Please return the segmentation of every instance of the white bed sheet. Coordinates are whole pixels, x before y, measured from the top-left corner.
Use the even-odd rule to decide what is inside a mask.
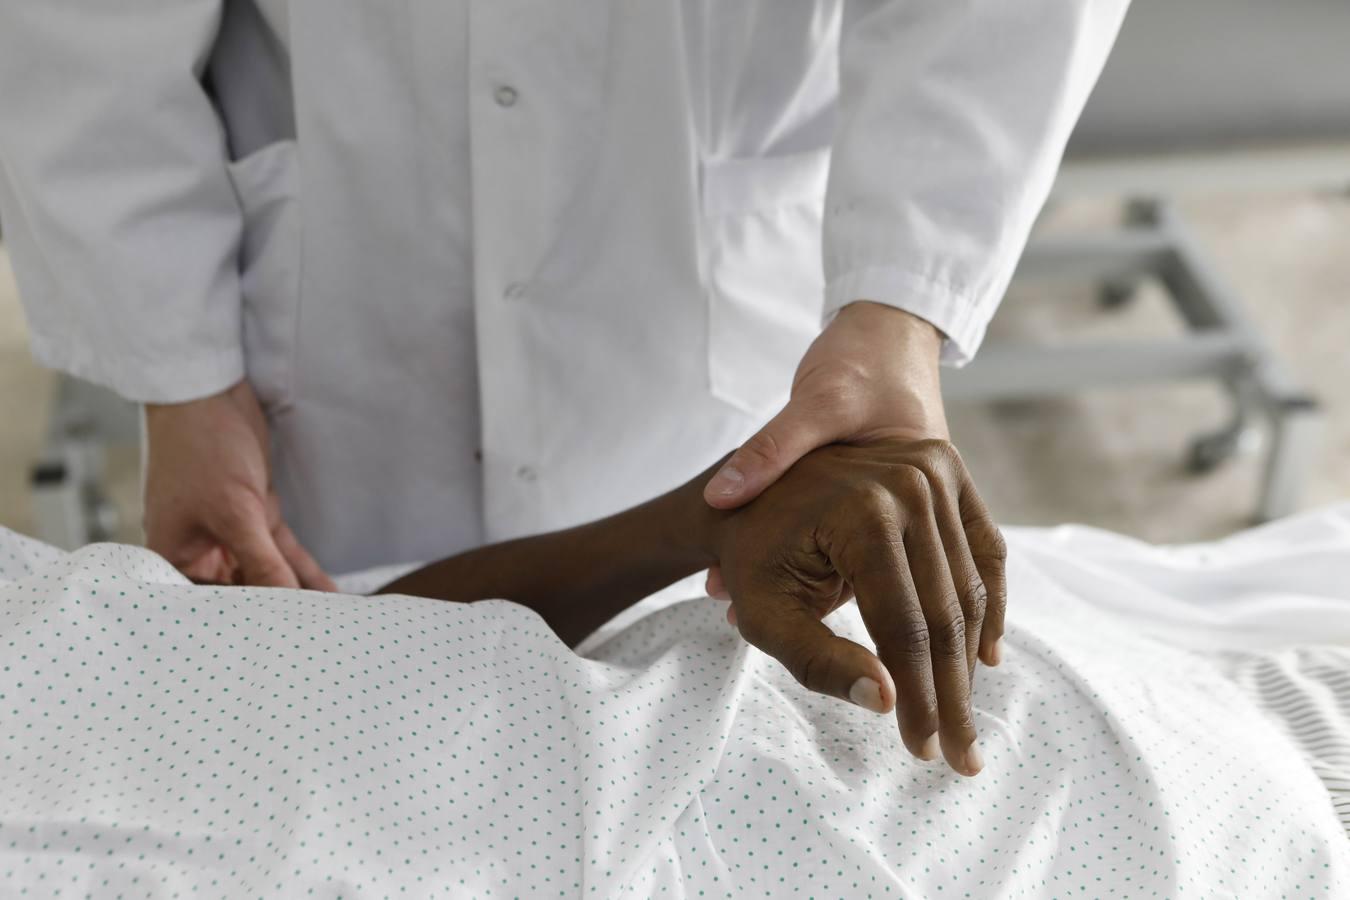
[[[581,658],[567,650],[532,613],[510,603],[448,604],[431,601],[189,586],[157,556],[106,544],[69,555],[0,533],[0,778],[0,895],[191,896],[637,896],[692,897],[1345,896],[1350,893],[1350,845],[1305,747],[1264,712],[1243,675],[1252,659],[1337,646],[1350,638],[1350,511],[1343,507],[1203,547],[1159,549],[1088,529],[1011,530],[1011,612],[1004,666],[978,673],[974,700],[987,768],[972,780],[906,755],[891,719],[804,692],[771,660],[744,646],[711,599],[674,602],[617,631]],[[851,606],[830,620],[839,632],[865,638]]]

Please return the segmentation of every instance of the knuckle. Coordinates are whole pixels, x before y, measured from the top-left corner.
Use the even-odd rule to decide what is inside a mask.
[[[822,690],[829,668],[829,661],[825,653],[818,648],[802,648],[793,654],[792,662],[788,667],[790,672],[797,681],[808,689],[815,690]]]
[[[912,465],[905,465],[900,467],[894,472],[893,477],[896,491],[902,497],[907,505],[913,506],[918,505],[927,506],[931,504],[931,493],[929,479],[927,475],[920,467]]]
[[[845,573],[851,578],[888,583],[894,583],[904,578],[905,560],[905,547],[894,524],[879,521],[867,523],[854,529],[840,541],[840,559]]]
[[[924,662],[930,657],[932,642],[930,633],[926,623],[919,621],[908,621],[894,629],[892,636],[897,645],[898,651],[907,659],[911,661]]]
[[[886,526],[893,522],[894,500],[886,486],[877,481],[867,480],[855,486],[854,491],[853,504],[862,515],[866,517],[868,524]]]
[[[897,512],[894,502],[880,485],[873,483],[857,487],[848,505],[846,517],[835,525],[833,542],[841,564],[854,576],[874,571],[880,566],[891,566],[897,553],[903,554],[903,544],[899,532]]]
[[[966,649],[966,635],[964,621],[959,617],[951,617],[942,619],[930,628],[932,644],[935,651],[938,655],[946,657],[964,656]]]
[[[749,458],[766,465],[775,465],[781,456],[781,448],[778,441],[773,434],[767,431],[759,431],[748,439],[741,447],[738,455]]]
[[[983,558],[1001,563],[1005,562],[1007,558],[1007,545],[1004,537],[998,528],[990,524],[985,531],[979,542],[978,555]]]
[[[977,572],[968,572],[961,591],[962,607],[968,618],[978,619],[982,616],[987,605],[988,597],[987,589]]]
[[[247,582],[253,584],[276,584],[286,582],[289,572],[281,561],[267,557],[259,557],[245,554],[240,557],[239,566],[242,575]]]
[[[281,582],[287,580],[290,573],[288,569],[279,561],[275,560],[270,560],[261,564],[257,570],[257,576],[261,579],[270,582]]]
[[[919,442],[916,447],[920,457],[939,471],[950,471],[957,467],[961,466],[962,461],[959,452],[954,444],[949,440],[937,438],[931,438]]]
[[[257,500],[254,496],[245,491],[230,491],[220,498],[218,512],[222,525],[228,528],[237,529],[252,526],[259,512]]]

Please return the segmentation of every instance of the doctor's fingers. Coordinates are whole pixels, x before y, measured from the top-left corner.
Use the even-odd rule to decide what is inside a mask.
[[[726,460],[704,488],[704,500],[717,509],[732,509],[750,502],[781,477],[797,461],[811,451],[843,438],[829,407],[801,400],[792,400],[758,432],[752,436]]]
[[[229,585],[233,584],[234,561],[225,550],[213,541],[210,547],[187,562],[174,562],[175,566],[181,573],[195,584],[218,585]],[[161,553],[167,558],[169,554]]]
[[[250,492],[233,496],[219,517],[215,530],[217,538],[237,563],[239,583],[246,585],[268,587],[299,588],[301,583],[291,565],[278,547],[272,532],[273,523],[269,521],[267,503]]]
[[[746,641],[777,660],[807,689],[848,701],[876,713],[886,713],[894,706],[897,690],[883,663],[863,646],[834,634],[821,620],[819,611],[800,599],[769,589],[739,591],[736,606],[739,610],[735,623]]]
[[[296,575],[301,587],[312,590],[331,592],[337,592],[337,586],[308,551],[301,545],[290,528],[284,523],[280,523],[272,530],[276,545]]]

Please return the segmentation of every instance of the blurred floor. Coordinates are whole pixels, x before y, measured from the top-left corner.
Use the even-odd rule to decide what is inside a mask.
[[[1215,387],[1199,385],[1107,391],[1046,401],[950,407],[953,434],[998,520],[1008,524],[1089,523],[1155,541],[1188,541],[1214,537],[1246,526],[1255,502],[1260,455],[1246,455],[1200,478],[1187,475],[1181,466],[1191,437],[1224,424],[1229,412],[1225,396]],[[1306,506],[1350,499],[1350,197],[1329,195],[1189,201],[1181,209],[1251,313],[1306,386],[1319,395],[1326,407],[1326,432],[1319,464],[1307,477]],[[7,259],[0,252],[0,524],[29,533],[33,526],[27,499],[26,475],[40,445],[53,379],[30,362]],[[1088,287],[1047,290],[1015,285],[991,329],[990,341],[1165,334],[1179,328],[1170,308],[1155,290],[1145,290],[1134,303],[1120,310],[1101,310]],[[112,497],[122,513],[118,539],[138,540],[136,453],[127,447],[110,459]],[[1056,212],[1052,228],[1103,219],[1101,207],[1079,205]]]

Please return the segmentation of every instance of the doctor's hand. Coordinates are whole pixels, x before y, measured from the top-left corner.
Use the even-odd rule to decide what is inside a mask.
[[[970,688],[977,658],[993,666],[999,660],[1006,602],[1003,541],[951,443],[938,439],[879,438],[862,446],[830,446],[805,455],[763,496],[719,520],[712,549],[721,562],[720,578],[733,604],[728,616],[747,641],[780,661],[806,687],[885,714],[895,707],[902,740],[915,757],[934,760],[940,751],[955,771],[974,776],[982,767],[970,703]],[[877,653],[835,634],[820,620],[854,596]]]
[[[271,490],[266,421],[252,388],[244,381],[220,394],[187,403],[146,406],[147,451],[144,525],[147,545],[198,583],[229,584],[336,590],[335,586],[282,520],[277,495]]]
[[[704,498],[713,508],[732,509],[749,502],[782,476],[800,458],[819,447],[838,442],[859,444],[882,438],[949,438],[940,392],[939,358],[942,336],[929,322],[900,309],[860,300],[844,307],[810,346],[796,370],[788,405],[728,458],[704,488]]]

